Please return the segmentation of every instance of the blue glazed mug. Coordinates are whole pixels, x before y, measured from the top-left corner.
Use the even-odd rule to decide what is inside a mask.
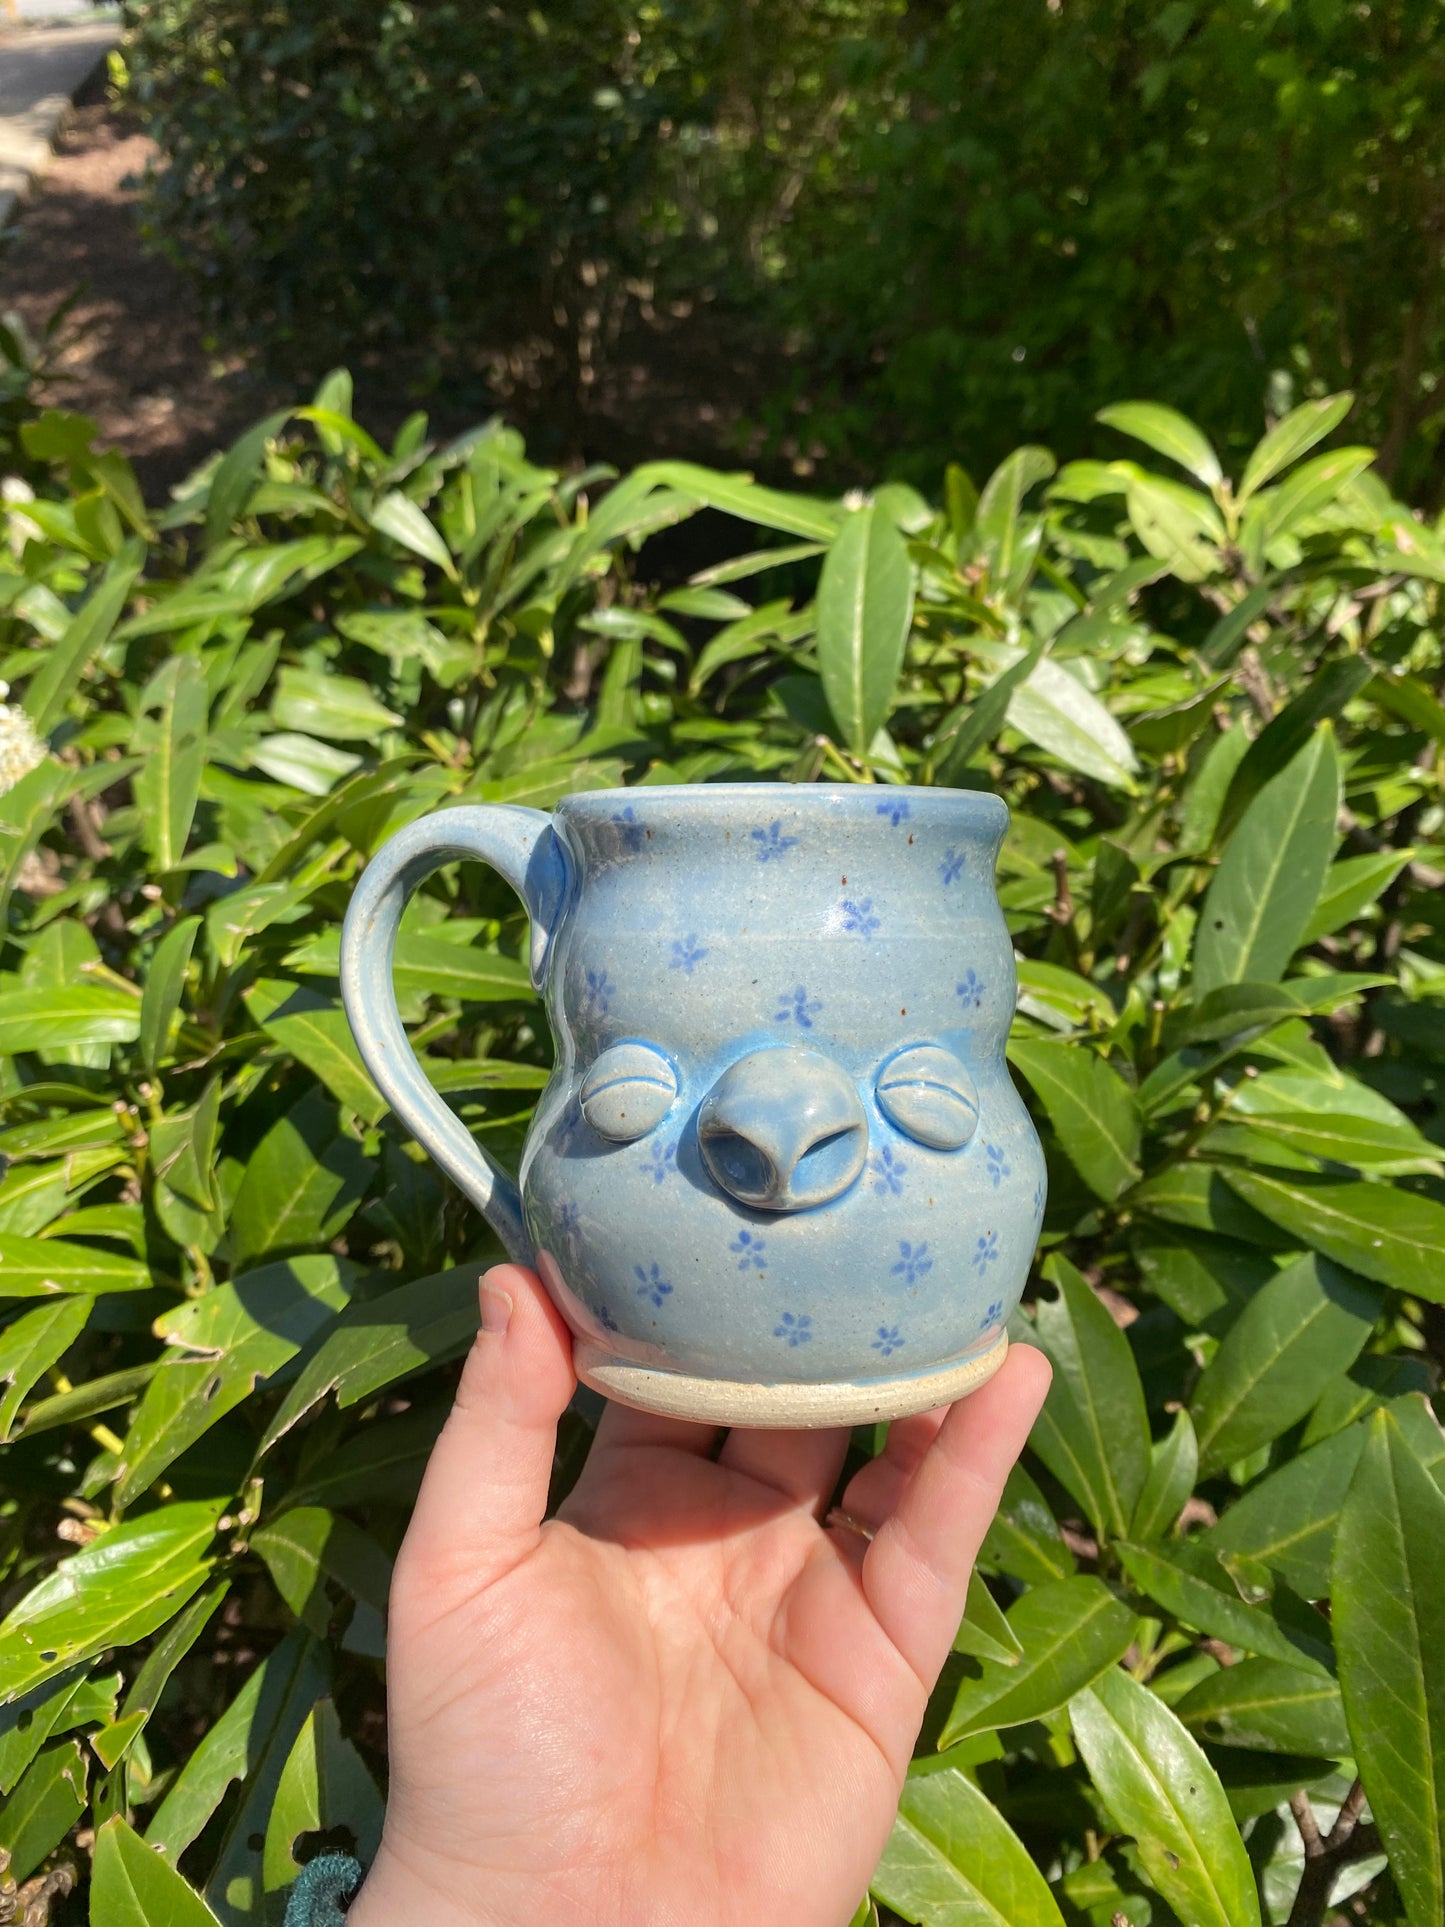
[[[1044,1210],[1043,1151],[1004,1062],[1016,987],[1013,951],[992,882],[1008,811],[995,796],[942,789],[773,783],[603,790],[564,797],[553,814],[503,805],[453,808],[411,823],[372,858],[353,896],[341,945],[342,995],[363,1060],[394,1111],[490,1222],[513,1257],[534,1263],[572,1330],[578,1376],[602,1392],[642,1408],[727,1425],[805,1426],[861,1423],[940,1406],[976,1387],[1003,1362],[1006,1320],[1024,1285]],[[398,1016],[390,970],[396,933],[409,894],[436,867],[466,857],[490,862],[520,894],[531,920],[531,970],[556,1038],[556,1067],[536,1110],[516,1183],[490,1160],[421,1073]]]

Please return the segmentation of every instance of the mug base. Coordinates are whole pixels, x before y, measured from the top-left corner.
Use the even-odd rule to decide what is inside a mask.
[[[610,1398],[640,1410],[720,1426],[752,1428],[807,1429],[884,1422],[950,1404],[984,1384],[1001,1367],[1008,1348],[1007,1334],[1002,1331],[987,1351],[908,1378],[802,1384],[766,1384],[697,1376],[635,1365],[587,1339],[574,1339],[574,1365],[580,1380]]]

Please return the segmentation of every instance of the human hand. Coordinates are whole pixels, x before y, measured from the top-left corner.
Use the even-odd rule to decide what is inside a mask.
[[[543,1525],[557,1424],[574,1391],[570,1333],[532,1272],[505,1264],[482,1280],[482,1329],[428,1468],[393,1578],[388,1663],[391,1788],[381,1851],[348,1915],[351,1927],[845,1927],[887,1839],[926,1701],[959,1626],[973,1559],[1049,1384],[1043,1354],[1019,1346],[989,1383],[952,1408],[894,1422],[884,1452],[849,1482],[842,1507],[875,1535],[820,1524],[844,1462],[849,1431],[731,1431],[715,1458],[718,1430],[608,1405],[582,1476],[556,1518]]]

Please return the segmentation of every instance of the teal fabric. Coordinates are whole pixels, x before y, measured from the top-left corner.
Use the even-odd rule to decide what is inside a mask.
[[[343,1927],[348,1906],[361,1885],[364,1870],[357,1860],[348,1855],[332,1853],[319,1856],[304,1867],[292,1889],[282,1927]]]

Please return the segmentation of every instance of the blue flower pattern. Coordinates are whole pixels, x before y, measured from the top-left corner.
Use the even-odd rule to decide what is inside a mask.
[[[700,944],[697,934],[693,933],[682,939],[675,939],[672,944],[672,955],[670,968],[683,970],[690,977],[697,964],[709,954],[708,949]]]
[[[630,805],[612,816],[611,821],[619,830],[624,848],[630,853],[636,853],[642,849],[647,835],[646,828],[638,818],[634,806]]]
[[[962,875],[965,865],[965,857],[950,846],[938,869],[945,888],[956,880]]]
[[[587,969],[585,973],[585,986],[581,1002],[581,1013],[584,1019],[594,1020],[610,1011],[610,998],[617,988],[605,969],[597,970]]]
[[[845,931],[859,934],[866,940],[871,939],[872,933],[880,927],[880,919],[873,912],[872,898],[859,901],[844,900],[841,905],[843,916],[843,927]]]
[[[731,1252],[739,1255],[737,1269],[742,1273],[754,1268],[760,1273],[766,1270],[765,1238],[746,1228],[741,1228],[737,1237],[728,1247]]]
[[[757,856],[758,862],[768,862],[780,857],[797,844],[799,838],[783,835],[781,819],[774,821],[765,828],[759,827],[751,829],[751,839],[759,845]]]
[[[805,986],[798,984],[791,991],[779,993],[779,1007],[774,1016],[774,1022],[795,1022],[802,1028],[810,1030],[813,1026],[813,1017],[823,1008],[819,999],[810,999]]]
[[[1032,1202],[1033,1213],[1036,1220],[1042,1220],[1045,1204],[1045,1189],[1043,1179],[1038,1179],[1035,1184]]]
[[[911,807],[906,798],[892,797],[880,802],[875,809],[877,815],[889,818],[893,827],[898,827],[900,823],[909,819],[911,815]]]
[[[956,993],[963,1001],[966,1008],[980,1008],[986,986],[971,967],[966,973],[964,979],[957,984]]]
[[[879,1351],[885,1359],[902,1347],[905,1341],[898,1325],[882,1326],[877,1328],[877,1334],[872,1343],[872,1349]]]
[[[785,1310],[773,1333],[773,1337],[785,1340],[790,1349],[812,1340],[811,1317],[806,1314],[795,1314]]]
[[[570,1243],[577,1237],[580,1226],[580,1207],[574,1202],[568,1201],[560,1207],[557,1220],[557,1231],[559,1238]]]
[[[991,1303],[984,1315],[981,1329],[985,1330],[999,1322],[1003,1311],[1002,1301],[996,1300]]]
[[[646,1269],[640,1265],[634,1266],[634,1273],[639,1282],[636,1296],[648,1298],[655,1308],[660,1308],[666,1297],[671,1296],[675,1287],[661,1276],[659,1264],[654,1262]]]
[[[927,1241],[915,1245],[906,1240],[899,1243],[900,1259],[891,1268],[891,1275],[902,1276],[908,1285],[914,1284],[919,1276],[932,1269],[933,1261],[928,1255]]]
[[[982,1276],[989,1266],[998,1260],[1000,1253],[997,1230],[990,1230],[978,1238],[973,1259],[974,1268]]]
[[[680,1139],[665,1144],[660,1138],[651,1145],[641,1165],[642,1171],[653,1179],[655,1184],[661,1184],[675,1167]]]
[[[1011,1174],[1011,1168],[1002,1149],[988,1142],[985,1146],[985,1155],[988,1174],[996,1191],[1000,1186],[1001,1180]]]
[[[891,1146],[883,1144],[874,1154],[870,1161],[869,1168],[874,1178],[874,1192],[879,1195],[900,1195],[903,1187],[903,1178],[907,1170],[907,1164],[893,1150]]]
[[[599,1306],[597,1313],[598,1321],[605,1330],[614,1333],[618,1332],[620,1328],[618,1322],[605,1304]]]

